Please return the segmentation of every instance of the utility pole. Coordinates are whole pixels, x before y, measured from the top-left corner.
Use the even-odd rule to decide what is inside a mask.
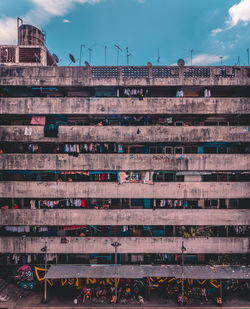
[[[89,63],[91,66],[91,57],[92,49],[90,48],[88,48],[89,54]]]
[[[119,54],[121,50],[122,52],[122,50],[119,46],[115,44],[114,46],[117,48],[117,66],[119,66]]]
[[[106,44],[104,48],[105,50],[105,67],[107,64],[107,48]]]
[[[117,300],[117,275],[118,277],[117,268],[117,249],[120,245],[121,247],[121,243],[120,243],[116,241],[116,242],[110,244],[115,248],[115,292],[116,302]]]
[[[84,46],[86,45],[82,44],[80,46],[80,55],[79,60],[80,58],[79,63],[80,67],[81,65],[81,59],[82,53],[82,49],[86,47]]]
[[[131,55],[131,53],[129,53],[128,48],[129,47],[126,47],[127,57],[127,66],[129,66],[129,58]]]
[[[44,283],[44,299],[42,301],[43,303],[47,303],[47,280],[48,279],[44,278],[45,282]],[[45,258],[44,256],[45,262],[45,269],[47,269],[47,242],[45,242],[45,246],[42,248],[41,249],[42,252],[45,252]],[[45,273],[46,275],[46,272]]]
[[[184,300],[184,251],[186,251],[186,248],[184,247],[184,243],[182,240],[182,245],[181,249],[182,255],[182,300]]]
[[[157,52],[157,64],[159,67],[160,61],[160,52],[158,47]]]
[[[193,55],[194,50],[192,49],[190,50],[191,56],[191,66],[192,68]]]

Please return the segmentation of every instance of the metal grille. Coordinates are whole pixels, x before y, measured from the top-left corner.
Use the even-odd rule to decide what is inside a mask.
[[[0,63],[15,63],[15,48],[13,47],[1,47],[0,50]]]
[[[210,68],[190,68],[189,70],[184,72],[184,77],[210,77]]]
[[[179,77],[179,68],[168,68],[160,67],[158,68],[152,68],[152,77],[158,77],[162,78],[171,77]]]
[[[137,68],[129,67],[123,67],[122,70],[122,76],[126,78],[148,78],[149,76],[148,68],[146,67]]]
[[[220,68],[220,73],[216,75],[217,77],[228,78],[234,78],[235,76],[235,68]]]
[[[26,48],[20,47],[19,50],[19,62],[28,63],[39,63],[41,60],[41,49],[39,48]]]
[[[102,68],[93,67],[92,70],[92,77],[95,78],[107,78],[118,77],[118,68],[116,67],[100,67]]]

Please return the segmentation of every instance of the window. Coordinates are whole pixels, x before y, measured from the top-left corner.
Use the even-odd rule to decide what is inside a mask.
[[[172,154],[173,152],[173,147],[167,146],[165,148],[165,153],[168,154]]]
[[[174,153],[177,154],[183,154],[183,147],[174,147]]]

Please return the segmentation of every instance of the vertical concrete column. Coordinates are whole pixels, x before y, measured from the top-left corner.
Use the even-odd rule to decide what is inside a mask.
[[[150,81],[152,78],[152,63],[148,62],[147,64],[148,68],[148,75]]]
[[[19,63],[19,46],[16,46],[15,53],[15,63]]]
[[[122,79],[122,67],[120,66],[118,66],[118,78],[117,76],[118,80],[118,84],[120,84],[120,80]]]
[[[40,51],[41,53],[41,57],[40,61],[42,66],[46,66],[47,64],[47,51],[45,47],[41,47]]]

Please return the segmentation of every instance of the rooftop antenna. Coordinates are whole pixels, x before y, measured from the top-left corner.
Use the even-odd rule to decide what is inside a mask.
[[[220,55],[221,63],[221,67],[223,64],[223,58],[225,57],[221,56]]]
[[[240,57],[239,55],[237,61],[236,65],[239,65],[240,67]]]
[[[127,58],[127,66],[129,66],[129,58],[131,55],[131,53],[129,53],[128,48],[127,46],[126,48],[127,56],[126,54]]]
[[[105,54],[105,67],[107,64],[107,47],[105,44],[104,48]]]
[[[70,65],[72,64],[70,63],[75,63],[76,61],[73,55],[71,54],[69,54],[69,57],[71,61],[69,64]]]
[[[160,52],[158,47],[157,52],[157,64],[159,67],[160,61]]]
[[[248,61],[248,67],[249,65],[249,48],[246,49]]]
[[[91,57],[92,49],[90,48],[88,48],[89,54],[89,63],[91,66]]]
[[[123,51],[122,50],[119,46],[115,44],[114,46],[117,48],[117,66],[119,66],[119,53]]]
[[[85,44],[81,44],[80,47],[80,51],[79,64],[81,67],[81,61],[82,53],[82,49],[85,48]]]
[[[193,49],[189,50],[185,49],[185,50],[190,52],[190,65],[193,66],[193,56],[194,52],[203,52],[200,50],[195,50]]]
[[[190,59],[191,66],[192,68],[193,55],[194,50],[192,48],[190,51],[191,56]]]

